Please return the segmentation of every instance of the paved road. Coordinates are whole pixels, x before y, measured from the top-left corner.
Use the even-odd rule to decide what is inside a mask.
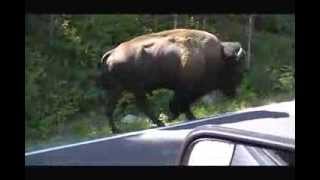
[[[94,165],[110,165],[114,166],[129,165],[157,166],[166,165],[176,165],[178,153],[185,137],[193,128],[203,125],[212,124],[248,130],[291,138],[295,138],[295,101],[291,101],[248,109],[242,111],[231,113],[227,113],[222,115],[161,128],[152,129],[130,133],[123,134],[105,138],[88,141],[36,151],[26,153],[25,158],[25,165],[57,165],[62,166],[67,165],[83,165],[87,166]]]

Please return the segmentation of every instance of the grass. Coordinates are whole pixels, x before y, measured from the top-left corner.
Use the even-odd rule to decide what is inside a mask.
[[[111,129],[110,128],[108,122],[103,115],[94,113],[91,113],[79,115],[73,119],[65,122],[63,130],[60,133],[52,134],[46,138],[42,139],[32,138],[26,138],[25,148],[27,152],[28,151],[50,147],[55,146],[68,144],[98,138],[104,137],[112,135]]]
[[[286,93],[274,94],[267,95],[263,97],[251,97],[241,96],[234,99],[228,99],[221,102],[218,102],[211,105],[207,105],[199,103],[195,104],[192,108],[192,110],[196,117],[201,118],[202,118],[223,113],[228,112],[238,111],[246,108],[260,106],[266,105],[275,102],[279,102],[288,101],[294,99],[294,92],[290,93]]]
[[[122,132],[128,132],[137,131],[150,128],[151,126],[149,119],[146,116],[142,115],[140,116],[139,116],[137,120],[133,122],[128,123],[119,121],[115,124],[118,126],[121,131]]]

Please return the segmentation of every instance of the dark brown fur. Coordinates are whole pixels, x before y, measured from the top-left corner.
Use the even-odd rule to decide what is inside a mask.
[[[173,118],[177,117],[180,113],[186,113],[187,118],[191,119],[195,118],[190,110],[190,104],[200,97],[213,90],[220,90],[229,96],[234,96],[236,87],[240,84],[242,74],[241,61],[236,61],[236,54],[240,47],[240,43],[223,43],[214,35],[204,31],[184,29],[176,29],[140,36],[121,44],[104,55],[102,59],[102,72],[99,77],[99,85],[109,92],[109,98],[106,108],[106,115],[109,117],[112,129],[117,130],[112,119],[112,114],[116,103],[122,91],[127,90],[133,92],[137,99],[138,106],[148,115],[153,122],[160,126],[164,125],[150,111],[146,104],[146,94],[156,89],[163,88],[171,89],[176,93],[170,104],[170,108]]]

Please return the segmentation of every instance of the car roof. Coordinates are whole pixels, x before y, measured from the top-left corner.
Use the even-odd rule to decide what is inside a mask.
[[[239,129],[251,131],[278,136],[284,137],[286,138],[295,139],[295,100],[291,101],[279,103],[276,103],[264,106],[254,108],[250,108],[243,111],[238,112],[249,112],[253,111],[257,112],[262,111],[266,111],[270,112],[271,117],[265,117],[253,119],[250,120],[220,124],[220,126]]]

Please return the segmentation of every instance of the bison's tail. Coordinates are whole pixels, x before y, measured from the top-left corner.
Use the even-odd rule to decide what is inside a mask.
[[[115,49],[112,49],[108,51],[102,56],[100,63],[104,64],[107,58],[111,55],[114,50]]]
[[[97,67],[99,70],[102,64],[107,65],[106,62],[107,58],[111,55],[114,50],[115,49],[112,49],[110,50],[103,54],[103,55],[100,61],[97,66]]]

